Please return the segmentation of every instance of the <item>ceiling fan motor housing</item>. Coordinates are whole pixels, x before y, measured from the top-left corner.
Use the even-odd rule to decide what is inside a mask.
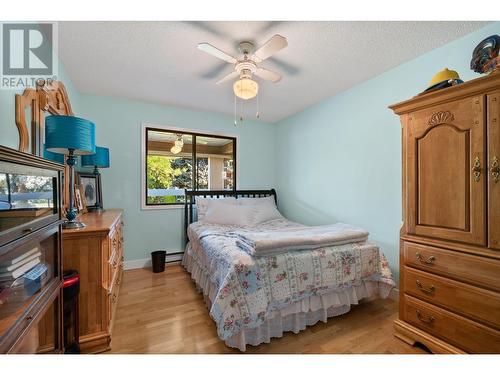
[[[247,76],[251,77],[254,72],[256,71],[257,67],[255,63],[251,60],[246,60],[244,61],[240,61],[235,65],[235,69],[240,75],[241,76]]]
[[[253,43],[246,41],[242,41],[244,42],[240,42],[239,47],[240,52],[245,55],[249,55],[254,52],[254,47]]]

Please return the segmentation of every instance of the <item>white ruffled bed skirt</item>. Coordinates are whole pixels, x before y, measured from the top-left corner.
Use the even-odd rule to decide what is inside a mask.
[[[341,315],[350,311],[350,306],[358,304],[361,299],[373,299],[378,297],[385,298],[389,295],[392,285],[371,281],[365,281],[361,285],[349,287],[342,291],[306,298],[282,309],[272,312],[268,318],[257,328],[245,328],[225,341],[225,345],[245,351],[247,345],[257,346],[262,343],[269,343],[272,338],[282,337],[284,332],[291,332],[298,333],[307,327],[321,321],[326,323],[328,318]],[[183,257],[182,264],[191,275],[197,287],[203,294],[206,305],[210,309],[217,292],[215,285],[211,281],[209,277],[187,250]]]

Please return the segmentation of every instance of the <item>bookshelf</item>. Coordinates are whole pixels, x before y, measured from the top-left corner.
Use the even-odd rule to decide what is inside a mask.
[[[61,260],[61,179],[65,166],[35,156],[0,146],[0,353],[63,353],[62,334],[62,300],[61,291],[62,283]]]

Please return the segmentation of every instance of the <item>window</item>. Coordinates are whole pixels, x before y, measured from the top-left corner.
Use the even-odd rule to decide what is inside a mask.
[[[227,136],[204,134],[181,130],[144,127],[144,143],[143,204],[143,208],[184,204],[184,189],[203,190],[231,190],[236,188],[236,138]]]

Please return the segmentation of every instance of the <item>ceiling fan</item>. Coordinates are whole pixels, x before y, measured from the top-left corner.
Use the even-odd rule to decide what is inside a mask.
[[[268,81],[275,83],[280,81],[282,77],[279,73],[258,66],[258,64],[270,57],[288,45],[286,38],[277,34],[272,37],[263,45],[259,48],[256,51],[252,42],[244,41],[239,44],[239,49],[242,55],[236,58],[219,49],[208,43],[198,43],[198,49],[234,65],[234,71],[218,80],[215,84],[220,84],[238,78],[233,87],[235,95],[243,99],[250,99],[256,96],[258,92],[258,83],[252,80],[253,75]]]

